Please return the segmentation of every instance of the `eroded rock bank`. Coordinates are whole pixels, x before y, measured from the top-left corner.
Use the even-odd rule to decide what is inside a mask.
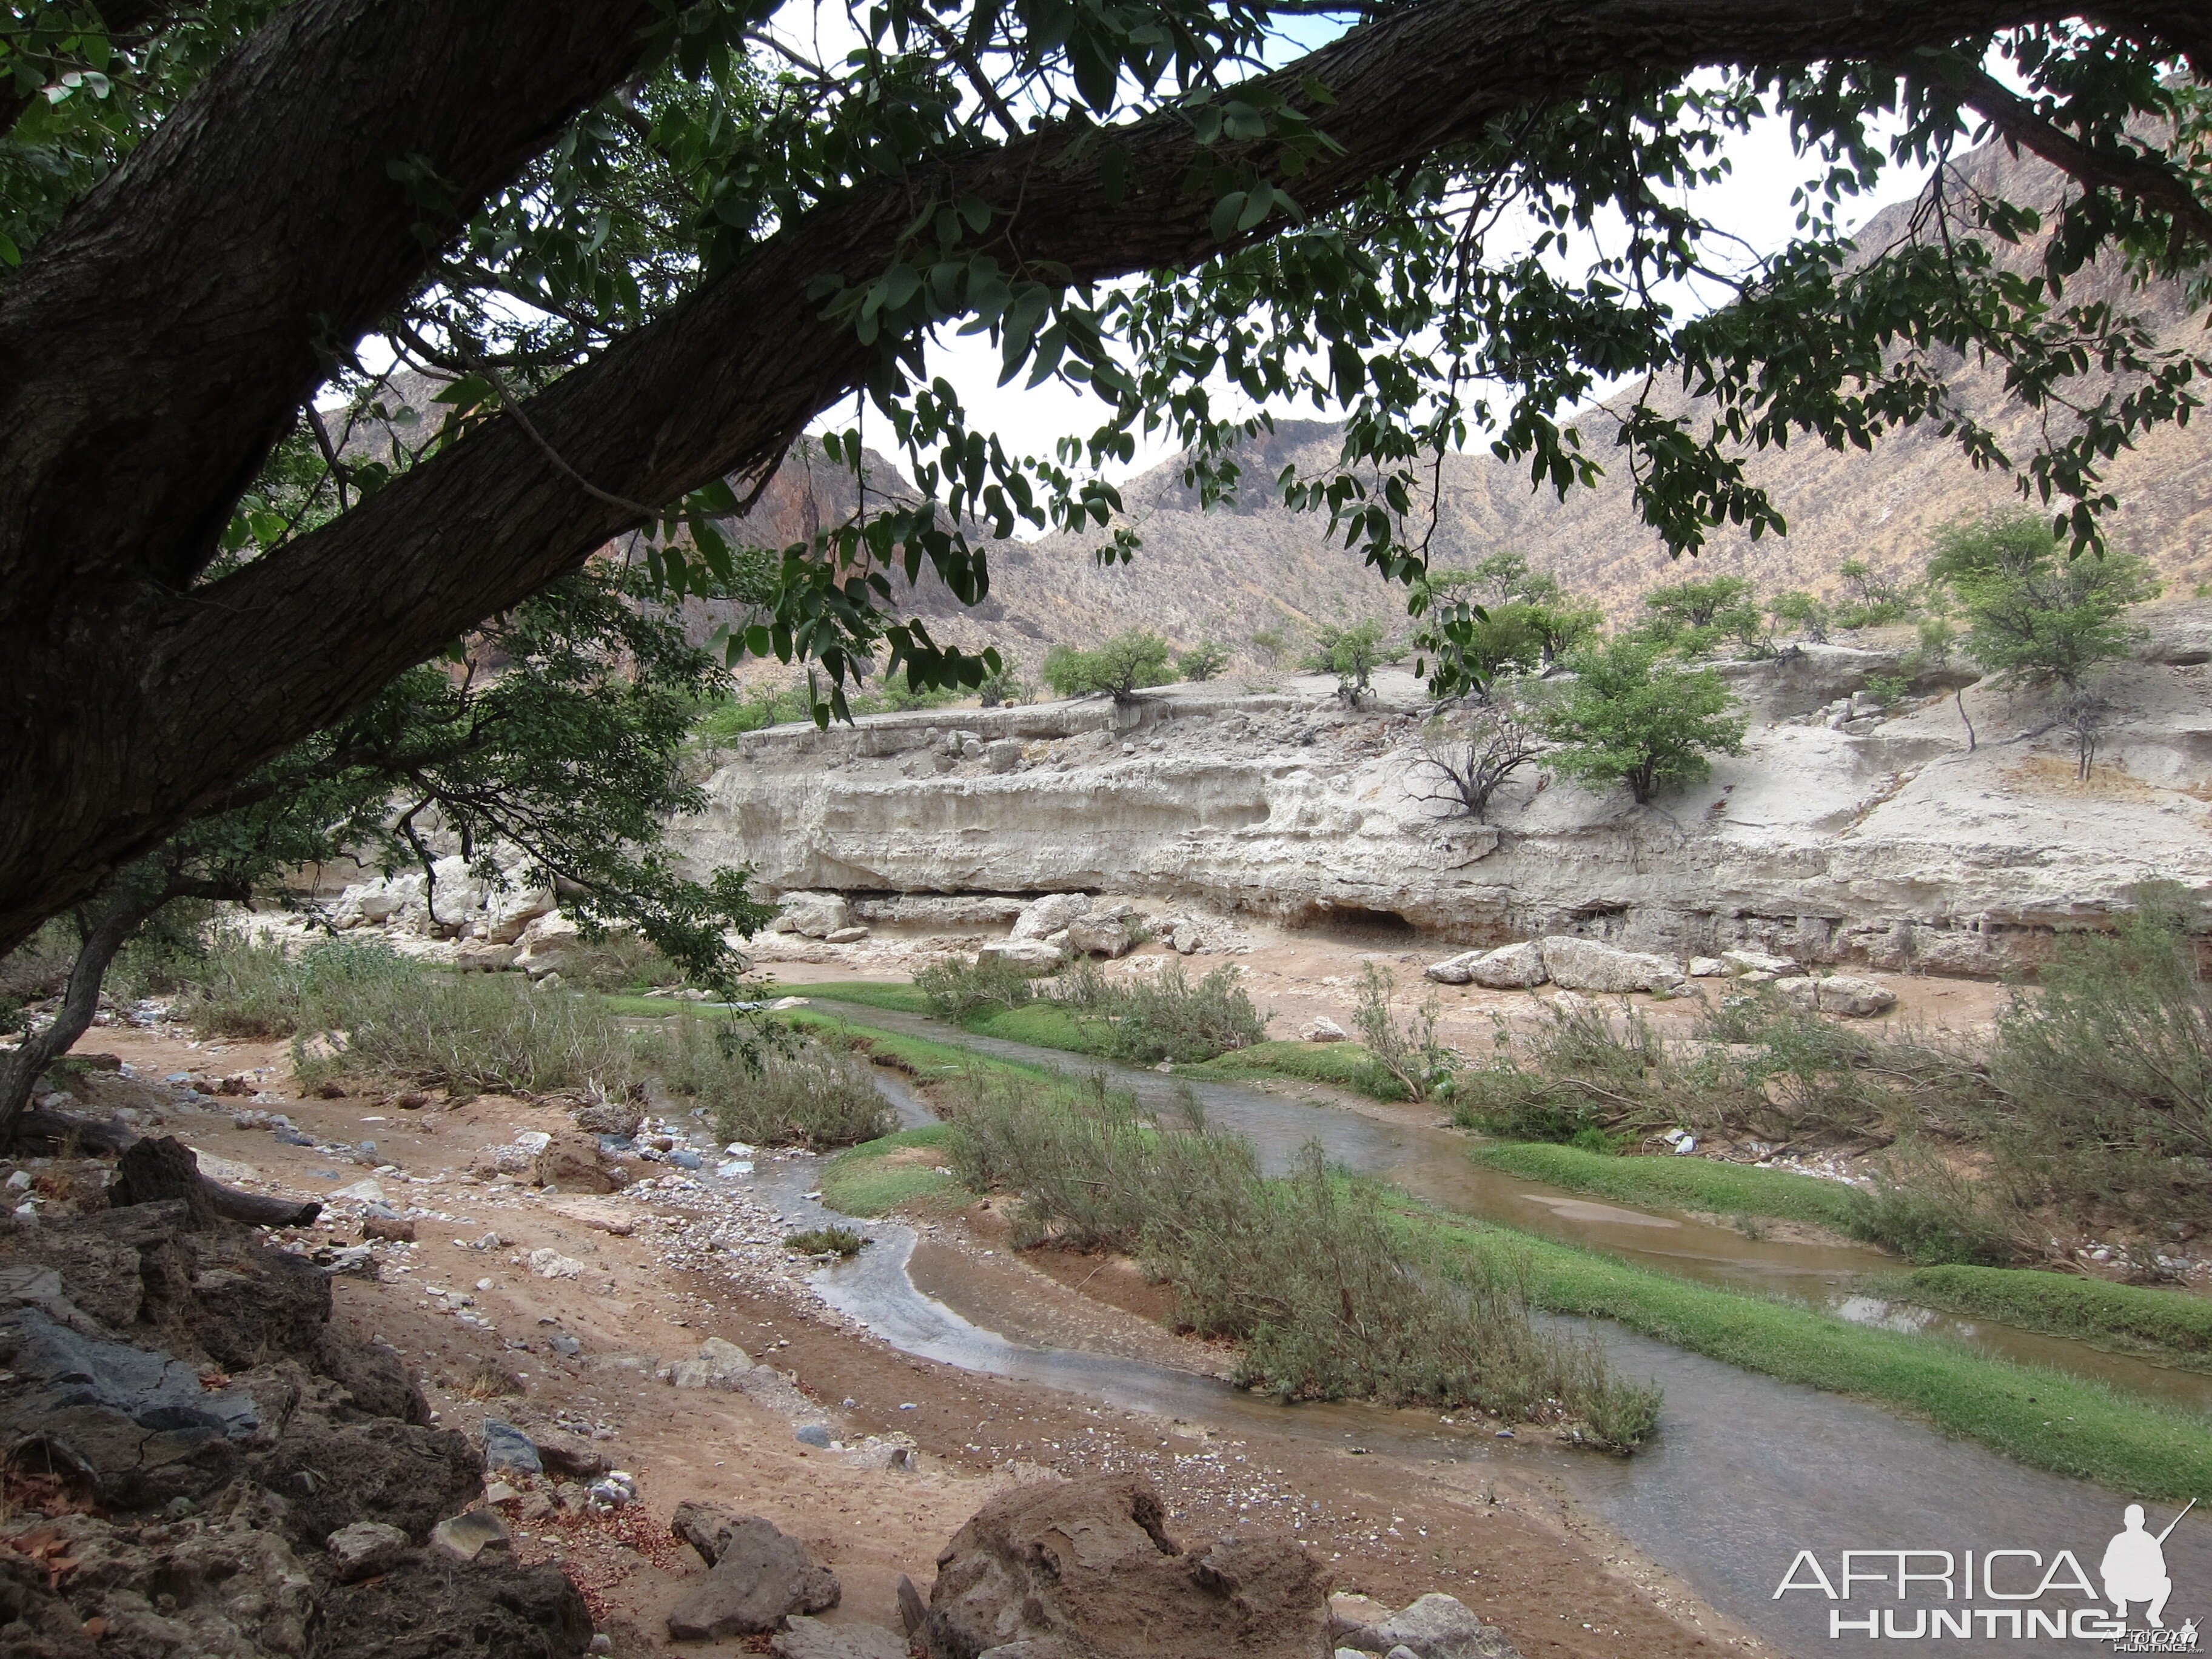
[[[1747,947],[1814,963],[1986,975],[2037,951],[2054,930],[2100,924],[2143,880],[2163,877],[2212,895],[2212,713],[2205,606],[2157,612],[2151,641],[2106,686],[2116,711],[2087,783],[2041,699],[1977,685],[1963,691],[1972,742],[1948,681],[1931,678],[1880,709],[1866,696],[1869,681],[1899,672],[1896,653],[1810,645],[1765,661],[1721,665],[1753,719],[1745,754],[1715,757],[1711,779],[1645,807],[1530,769],[1500,793],[1486,823],[1446,815],[1419,755],[1426,707],[1410,676],[1385,673],[1371,705],[1345,709],[1325,679],[1290,679],[1273,690],[1202,685],[1167,688],[1126,705],[1099,698],[1010,708],[882,715],[841,729],[781,726],[741,738],[709,781],[710,810],[675,827],[676,842],[695,868],[750,864],[766,893],[806,891],[846,905],[850,922],[1000,931],[1025,898],[1052,892],[1137,894],[1289,921],[1400,925],[1465,946],[1569,934],[1684,957]]]

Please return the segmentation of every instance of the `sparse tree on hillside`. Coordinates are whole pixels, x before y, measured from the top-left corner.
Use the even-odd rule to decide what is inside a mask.
[[[1339,456],[1273,484],[1390,580],[1418,580],[1432,540],[1437,457],[1470,441],[1561,492],[1614,471],[1670,550],[1695,550],[1714,524],[1784,528],[1743,453],[1795,439],[1842,447],[1923,424],[2047,494],[2076,538],[2095,537],[2103,458],[2191,408],[2209,368],[2074,280],[2086,268],[2163,282],[2203,270],[2212,230],[2197,152],[2212,22],[2185,0],[1644,0],[1628,27],[1615,0],[1437,0],[1317,15],[1310,4],[886,0],[833,17],[828,60],[766,0],[246,0],[169,7],[94,0],[13,6],[0,31],[0,949],[79,902],[288,750],[367,708],[394,679],[617,541],[672,596],[728,563],[737,508],[822,412],[865,393],[922,498],[873,497],[775,558],[775,591],[734,645],[817,667],[830,713],[860,672],[969,689],[998,664],[944,649],[898,601],[888,572],[932,570],[962,603],[986,597],[988,566],[968,538],[1030,523],[1108,537],[1120,498],[1102,474],[1155,428],[1184,448],[1187,483],[1210,505],[1237,489],[1249,422],[1223,416],[1212,386],[1223,372],[1268,408],[1333,403],[1349,416]],[[965,328],[999,346],[1005,378],[1061,379],[1101,400],[1091,439],[1030,459],[971,428],[927,340]],[[2044,212],[1937,183],[1896,246],[1857,249],[1847,232],[1892,159],[1917,166],[1989,130],[2073,176]],[[1751,261],[1698,207],[1721,149],[1762,113],[1803,149],[1805,224],[1772,258]],[[373,336],[447,379],[404,459],[364,461],[325,412],[336,393],[365,417],[392,394],[353,356]],[[2037,436],[2013,456],[1944,380],[1960,357],[1992,364]],[[1603,385],[1664,386],[1688,366],[1701,401],[1677,413],[1632,390],[1601,440],[1559,418]],[[1650,302],[1692,271],[1729,293],[1717,311]],[[1534,252],[1468,204],[1554,228]],[[857,471],[857,425],[823,443]]]
[[[2028,683],[2055,684],[2073,695],[2098,668],[2124,655],[2142,631],[2121,621],[2126,608],[2156,596],[2160,586],[2144,560],[2118,550],[2073,557],[2041,518],[2024,513],[1991,515],[1948,526],[1939,537],[1929,568],[1930,578],[1955,593],[1969,624],[1963,641],[1967,653],[1984,667]]]
[[[1630,635],[1583,651],[1569,663],[1577,678],[1539,708],[1535,724],[1543,736],[1558,745],[1545,759],[1561,772],[1592,783],[1626,782],[1637,803],[1647,804],[1662,791],[1710,775],[1710,753],[1740,754],[1747,726],[1737,700],[1714,671],[1688,669],[1664,659],[1656,644]]]
[[[1826,643],[1832,614],[1829,605],[1805,590],[1791,590],[1774,597],[1769,603],[1769,613],[1778,625],[1796,629],[1802,637],[1814,643]]]
[[[1921,608],[1921,598],[1911,590],[1875,574],[1864,560],[1845,560],[1837,570],[1844,586],[1845,598],[1834,611],[1835,625],[1848,629],[1882,626],[1911,620]]]
[[[662,848],[666,822],[705,804],[683,769],[684,747],[701,696],[720,676],[713,658],[685,644],[682,627],[623,594],[617,578],[594,567],[534,597],[457,648],[458,662],[411,670],[360,713],[272,761],[149,855],[120,871],[73,915],[80,946],[56,1018],[0,1061],[0,1146],[4,1146],[40,1074],[88,1029],[108,968],[131,938],[178,899],[245,902],[276,891],[287,872],[356,859],[391,870],[411,862],[424,870],[435,908],[434,842],[447,836],[488,876],[495,844],[520,849],[528,882],[561,888],[563,905],[591,933],[612,922],[633,925],[697,981],[728,988],[743,966],[725,931],[752,932],[770,913],[746,895],[744,870],[723,870],[704,885],[679,876]]]
[[[1307,659],[1306,666],[1315,672],[1333,673],[1338,681],[1338,698],[1354,707],[1369,693],[1373,669],[1403,655],[1387,642],[1385,625],[1369,618],[1351,625],[1322,627],[1317,636],[1316,652]]]
[[[1137,690],[1164,684],[1169,682],[1170,648],[1165,641],[1147,630],[1132,629],[1110,638],[1093,652],[1058,646],[1047,654],[1042,671],[1046,682],[1063,698],[1108,692],[1121,703],[1132,701]]]
[[[1176,659],[1176,671],[1183,680],[1193,682],[1204,682],[1217,677],[1228,665],[1232,655],[1226,647],[1212,641],[1206,641],[1182,653]]]
[[[1758,654],[1764,641],[1764,618],[1754,598],[1753,584],[1746,577],[1720,576],[1662,586],[1646,597],[1645,605],[1651,614],[1637,630],[1640,635],[1687,658],[1710,654],[1724,641],[1733,641],[1747,654]]]
[[[1251,635],[1250,645],[1254,657],[1264,666],[1273,667],[1297,653],[1296,641],[1285,629],[1268,628],[1257,630]]]

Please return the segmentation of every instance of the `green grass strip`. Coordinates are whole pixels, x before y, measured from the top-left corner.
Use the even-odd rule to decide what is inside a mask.
[[[824,1201],[832,1209],[855,1217],[875,1218],[902,1206],[955,1207],[968,1196],[952,1176],[939,1173],[937,1166],[908,1162],[887,1164],[891,1155],[912,1147],[941,1147],[953,1133],[949,1125],[936,1125],[903,1131],[849,1148],[835,1158],[823,1169],[821,1183]]]
[[[1406,1089],[1375,1060],[1365,1045],[1350,1041],[1322,1044],[1279,1040],[1261,1042],[1189,1066],[1178,1066],[1178,1071],[1224,1080],[1281,1078],[1331,1085],[1386,1102],[1408,1099]]]
[[[1812,1176],[1692,1157],[1614,1156],[1552,1143],[1498,1142],[1477,1144],[1469,1152],[1476,1161],[1514,1176],[1629,1204],[1795,1221],[1848,1232],[1863,1201],[1853,1188]]]
[[[1879,1282],[1882,1291],[1925,1306],[2160,1359],[2191,1370],[2212,1372],[2212,1300],[2186,1291],[2119,1285],[2047,1271],[1958,1266],[1922,1267]]]
[[[927,998],[911,983],[884,983],[866,981],[837,981],[816,984],[778,985],[779,994],[798,995],[811,1000],[818,998],[927,1016],[931,1011]]]
[[[1904,1411],[2030,1465],[2143,1498],[2175,1498],[2212,1492],[2212,1426],[2200,1415],[2127,1398],[2103,1386],[2054,1370],[1988,1358],[1948,1340],[1859,1326],[1793,1304],[1702,1285],[1572,1247],[1480,1224],[1448,1219],[1426,1206],[1402,1206],[1408,1227],[1449,1261],[1507,1250],[1525,1261],[1531,1302],[1553,1311],[1611,1319],[1645,1334],[1741,1368]]]

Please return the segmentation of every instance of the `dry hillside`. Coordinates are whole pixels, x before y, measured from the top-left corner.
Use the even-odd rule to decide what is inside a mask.
[[[991,599],[971,614],[929,582],[912,604],[945,638],[996,644],[1033,663],[1050,641],[1088,642],[1132,624],[1156,628],[1180,645],[1210,637],[1240,645],[1271,625],[1397,613],[1398,596],[1326,537],[1325,519],[1291,514],[1264,500],[1201,513],[1171,460],[1125,485],[1127,516],[1146,543],[1133,564],[1102,568],[1091,557],[1097,535],[998,544],[990,549]],[[1695,570],[1750,574],[1769,592],[1798,586],[1832,592],[1839,563],[1857,556],[1884,574],[1917,574],[1932,530],[1954,515],[2014,500],[2010,478],[1973,472],[1953,443],[1928,430],[1893,436],[1868,455],[1805,444],[1753,457],[1753,476],[1771,490],[1791,527],[1788,538],[1753,543],[1740,532],[1718,531]],[[1442,562],[1459,565],[1510,547],[1622,616],[1654,586],[1694,573],[1669,559],[1636,515],[1621,474],[1565,501],[1529,489],[1525,472],[1478,453],[1448,459],[1443,494]],[[2202,421],[2162,432],[2112,465],[2118,543],[2152,559],[2177,595],[2212,579],[2212,430]],[[799,539],[852,507],[853,478],[822,465],[817,453],[794,455],[753,513],[753,532],[774,544]],[[1339,428],[1319,422],[1285,422],[1255,442],[1250,477],[1269,479],[1287,463],[1310,472],[1334,462]],[[2056,200],[2060,181],[2045,165],[1990,147],[1958,164],[1963,185],[2042,204]],[[2127,294],[2118,282],[2093,273],[2072,290],[2113,298],[2149,319],[2169,345],[2199,340],[2205,323],[2171,289]],[[1990,412],[2015,453],[2028,447],[2030,417],[2004,407],[1997,370],[1960,361],[1951,377],[1973,406]],[[1863,248],[1883,247],[1905,234],[1907,206],[1881,210],[1860,234]],[[869,487],[903,495],[907,488],[889,463],[873,456]],[[1583,426],[1601,455],[1608,420],[1595,411]]]

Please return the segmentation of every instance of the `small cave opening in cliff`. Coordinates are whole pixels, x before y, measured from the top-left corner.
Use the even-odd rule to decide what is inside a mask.
[[[1317,902],[1306,907],[1290,919],[1294,927],[1348,943],[1385,948],[1398,948],[1415,942],[1419,931],[1413,923],[1395,911],[1361,906]]]

